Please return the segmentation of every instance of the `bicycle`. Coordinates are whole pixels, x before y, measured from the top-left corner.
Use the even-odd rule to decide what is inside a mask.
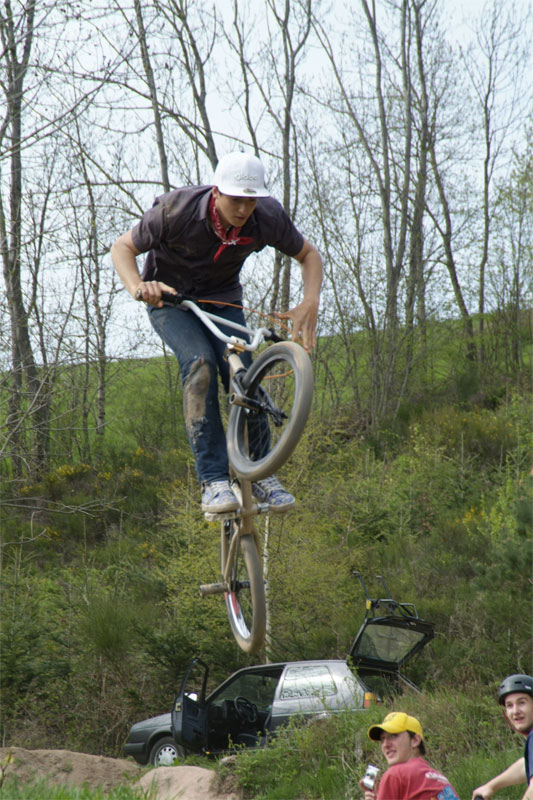
[[[200,585],[201,597],[223,593],[231,629],[238,644],[246,653],[255,653],[263,647],[266,633],[266,607],[265,588],[260,555],[261,542],[253,520],[259,514],[269,512],[268,504],[254,502],[252,483],[270,476],[286,462],[298,444],[310,411],[313,389],[313,373],[309,355],[298,343],[284,340],[271,329],[263,328],[254,329],[231,322],[201,308],[191,297],[163,292],[164,303],[183,307],[196,314],[212,333],[226,343],[226,355],[230,369],[229,411],[226,432],[228,456],[232,478],[232,486],[241,506],[237,511],[227,514],[204,514],[209,521],[221,521],[220,556],[220,582]],[[243,365],[240,354],[247,350],[255,353],[261,344],[273,342],[256,357],[248,368]],[[218,325],[235,330],[239,335],[227,336]]]

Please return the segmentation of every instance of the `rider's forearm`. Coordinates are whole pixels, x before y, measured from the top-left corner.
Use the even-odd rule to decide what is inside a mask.
[[[134,246],[131,237],[131,232],[129,232],[118,238],[112,246],[110,251],[114,267],[126,290],[133,296],[141,282],[141,278],[135,256],[139,254]]]
[[[322,258],[316,248],[307,242],[308,248],[304,248],[305,252],[300,261],[302,268],[302,273],[304,292],[303,302],[316,304],[317,308],[319,303],[323,274]]]
[[[533,800],[533,777],[532,777],[526,790],[526,791],[523,796],[522,800]]]

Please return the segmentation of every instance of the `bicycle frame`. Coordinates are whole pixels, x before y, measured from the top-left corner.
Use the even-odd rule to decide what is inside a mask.
[[[225,319],[210,312],[204,311],[193,301],[182,297],[181,300],[171,303],[174,305],[181,305],[189,309],[198,316],[210,331],[219,339],[229,345],[235,345],[242,350],[255,351],[261,343],[267,340],[281,341],[281,338],[276,336],[272,330],[266,328],[252,329],[242,325]],[[239,339],[224,334],[219,328],[216,323],[224,325],[247,335],[251,336],[251,342],[247,342],[243,339]],[[164,293],[163,299],[167,301],[168,293]]]
[[[255,352],[261,344],[267,341],[274,342],[280,342],[284,340],[270,328],[264,327],[253,329],[201,309],[196,302],[184,296],[163,292],[162,296],[164,301],[175,306],[181,305],[193,312],[216,337],[227,344],[226,357],[230,367],[230,385],[234,390],[230,395],[230,404],[239,404],[252,409],[256,406],[249,398],[245,399],[238,376],[247,370],[238,355],[244,351]],[[251,341],[235,336],[229,336],[221,331],[217,323],[233,329],[248,336]]]
[[[253,519],[257,514],[268,511],[268,504],[259,504],[254,501],[252,493],[252,481],[241,478],[239,482],[233,481],[233,490],[240,502],[240,509],[229,514],[203,514],[210,521],[221,520],[220,543],[220,564],[221,582],[200,585],[200,593],[202,597],[214,594],[224,594],[230,618],[234,635],[241,648],[247,652],[254,653],[261,649],[264,643],[266,632],[266,602],[262,566],[259,561],[261,552],[261,541]],[[234,577],[236,572],[238,559],[245,556],[241,555],[241,549],[246,542],[248,558],[252,557],[253,565],[246,568],[255,572],[255,577],[249,576],[248,583],[251,592],[255,594],[253,617],[255,631],[249,631],[247,622],[243,617],[238,596],[239,586],[235,593]],[[227,344],[227,356],[230,367],[230,385],[240,391],[240,387],[236,382],[236,376],[245,370],[239,355],[246,343],[236,342],[233,336]],[[244,396],[239,394],[240,402],[244,402]],[[248,541],[253,541],[253,547],[248,547]],[[231,394],[235,401],[236,392]]]
[[[263,646],[266,633],[266,609],[265,586],[261,561],[261,541],[254,522],[256,516],[271,510],[268,504],[254,502],[252,482],[272,475],[289,457],[301,436],[310,408],[313,387],[312,370],[308,354],[296,342],[286,342],[271,329],[265,328],[252,329],[201,309],[193,299],[164,292],[162,298],[165,303],[186,308],[197,316],[215,336],[226,344],[226,353],[230,374],[230,409],[227,434],[229,463],[233,489],[239,501],[239,509],[230,513],[205,513],[206,520],[221,522],[220,561],[220,582],[200,585],[200,595],[224,594],[231,627],[237,643],[246,652],[255,653]],[[262,342],[275,342],[257,357],[247,369],[240,357],[244,351],[256,351]],[[235,330],[237,335],[228,335],[219,329],[219,325]]]
[[[226,593],[229,589],[229,581],[239,545],[240,537],[252,534],[259,553],[261,549],[259,536],[252,519],[259,514],[268,512],[268,504],[257,503],[253,500],[252,489],[252,482],[241,478],[238,483],[234,482],[233,487],[235,493],[240,502],[240,507],[237,511],[226,514],[203,514],[208,521],[219,521],[222,516],[226,519],[240,519],[239,534],[231,537],[230,544],[223,525],[221,531],[221,568],[222,582],[213,584],[205,584],[200,586],[200,591],[203,597],[209,594]],[[235,377],[240,371],[245,369],[237,352],[233,352],[232,348],[241,346],[230,339],[228,346],[228,359],[230,366],[230,385],[235,385]]]

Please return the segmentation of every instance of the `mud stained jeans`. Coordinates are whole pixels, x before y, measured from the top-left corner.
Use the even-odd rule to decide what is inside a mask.
[[[224,360],[225,343],[216,338],[190,310],[166,306],[162,308],[148,307],[148,315],[153,328],[178,359],[183,390],[183,408],[186,431],[194,458],[199,481],[206,482],[230,477],[225,436],[220,413],[218,375],[227,395],[229,388],[229,364]],[[212,309],[218,316],[244,325],[246,320],[241,308],[225,307]],[[246,351],[240,356],[246,368],[251,362],[251,354]],[[220,326],[223,331],[230,335],[236,334],[234,330]]]

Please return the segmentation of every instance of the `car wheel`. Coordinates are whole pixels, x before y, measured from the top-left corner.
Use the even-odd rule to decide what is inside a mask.
[[[153,747],[150,754],[149,762],[155,767],[166,766],[172,766],[175,760],[183,758],[184,754],[183,748],[175,743],[172,737],[165,737],[158,740]]]

